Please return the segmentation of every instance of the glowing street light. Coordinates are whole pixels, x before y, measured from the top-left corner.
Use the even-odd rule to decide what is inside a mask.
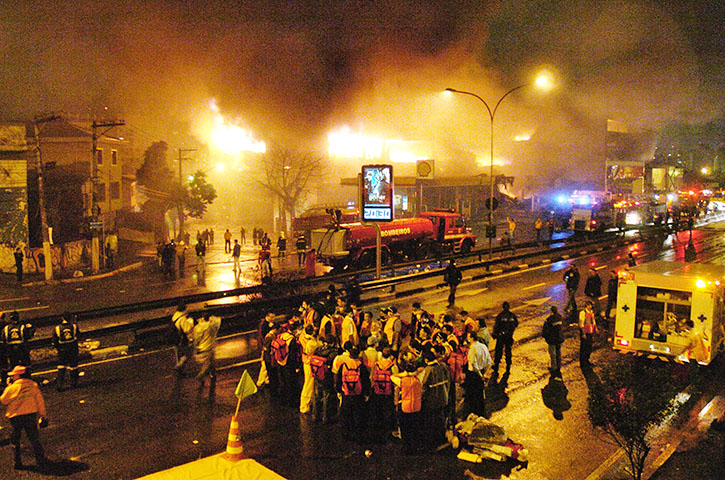
[[[547,91],[553,88],[553,83],[549,74],[541,74],[535,79],[533,83],[528,83],[517,86],[504,93],[497,101],[493,109],[491,109],[487,102],[482,98],[476,94],[471,92],[458,90],[451,88],[446,88],[446,92],[457,93],[467,95],[474,97],[483,103],[489,115],[490,121],[490,171],[489,175],[490,179],[490,190],[487,233],[489,241],[489,258],[492,258],[492,242],[494,234],[493,216],[494,200],[494,181],[493,177],[494,155],[494,119],[499,106],[504,99],[513,92],[526,87],[533,86],[543,91]]]

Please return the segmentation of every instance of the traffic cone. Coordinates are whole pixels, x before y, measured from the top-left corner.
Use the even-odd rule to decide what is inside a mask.
[[[237,417],[235,414],[231,421],[226,450],[226,453],[222,456],[230,461],[238,461],[244,458],[243,450]]]

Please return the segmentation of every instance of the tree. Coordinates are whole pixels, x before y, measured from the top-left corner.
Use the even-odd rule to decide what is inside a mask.
[[[195,218],[201,218],[206,211],[208,206],[213,203],[217,196],[215,188],[207,181],[206,173],[201,170],[197,170],[194,174],[192,179],[185,185],[180,185],[176,182],[176,193],[175,198],[178,205],[181,205],[179,217],[180,227],[179,231],[183,233],[183,223],[186,215]]]
[[[166,156],[167,158],[168,145],[163,140],[152,144],[144,153],[144,160],[142,166],[137,170],[136,177],[139,184],[156,191],[169,195],[173,192],[174,176],[168,166]]]
[[[657,365],[656,367],[634,363],[630,359],[626,358],[605,367],[600,373],[601,381],[591,386],[588,404],[588,414],[594,426],[623,449],[628,457],[632,478],[636,480],[641,480],[646,458],[651,448],[648,433],[651,427],[660,425],[665,419],[676,411],[678,407],[674,400],[678,389],[666,364]]]
[[[201,218],[206,211],[208,205],[214,201],[217,195],[215,189],[207,180],[206,174],[199,169],[188,183],[179,183],[179,179],[169,169],[166,158],[168,149],[166,142],[160,141],[152,144],[144,154],[144,162],[137,172],[137,182],[146,188],[149,199],[144,206],[144,210],[148,215],[153,217],[153,223],[162,225],[165,212],[176,207],[179,220],[179,235],[183,230],[183,222],[186,215],[196,218]]]
[[[280,201],[282,207],[280,212],[282,228],[286,230],[287,220],[287,215],[294,216],[296,212],[296,208],[305,197],[312,181],[322,177],[325,163],[323,157],[310,152],[303,152],[287,149],[278,148],[269,150],[260,160],[260,172],[256,180],[258,185],[270,192]]]

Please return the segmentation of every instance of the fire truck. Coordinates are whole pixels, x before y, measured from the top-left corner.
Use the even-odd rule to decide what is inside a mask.
[[[462,215],[451,210],[435,210],[431,212],[424,212],[415,218],[398,219],[378,225],[381,229],[382,263],[429,258],[447,252],[456,252],[469,253],[476,243],[476,237],[467,226]],[[311,247],[317,249],[318,259],[337,270],[372,268],[376,261],[376,229],[373,225],[358,223],[347,223],[333,228],[316,229],[311,232]]]
[[[673,262],[659,260],[631,268],[620,273],[617,300],[617,305],[613,346],[617,351],[678,361],[686,360],[682,352],[696,337],[700,353],[699,363],[708,365],[723,346],[723,330],[725,267],[717,265]],[[685,324],[690,319],[694,324],[694,332]]]

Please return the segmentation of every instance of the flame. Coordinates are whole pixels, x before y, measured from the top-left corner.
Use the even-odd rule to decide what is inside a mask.
[[[251,131],[243,128],[237,124],[226,120],[221,113],[214,99],[208,104],[213,114],[213,127],[211,128],[210,135],[211,144],[221,152],[229,154],[237,154],[241,152],[248,152],[263,153],[267,150],[265,142],[256,140]]]
[[[328,133],[328,151],[331,156],[335,156],[347,158],[380,158],[383,154],[383,140],[378,138],[353,133],[349,127],[345,126],[337,130]]]

